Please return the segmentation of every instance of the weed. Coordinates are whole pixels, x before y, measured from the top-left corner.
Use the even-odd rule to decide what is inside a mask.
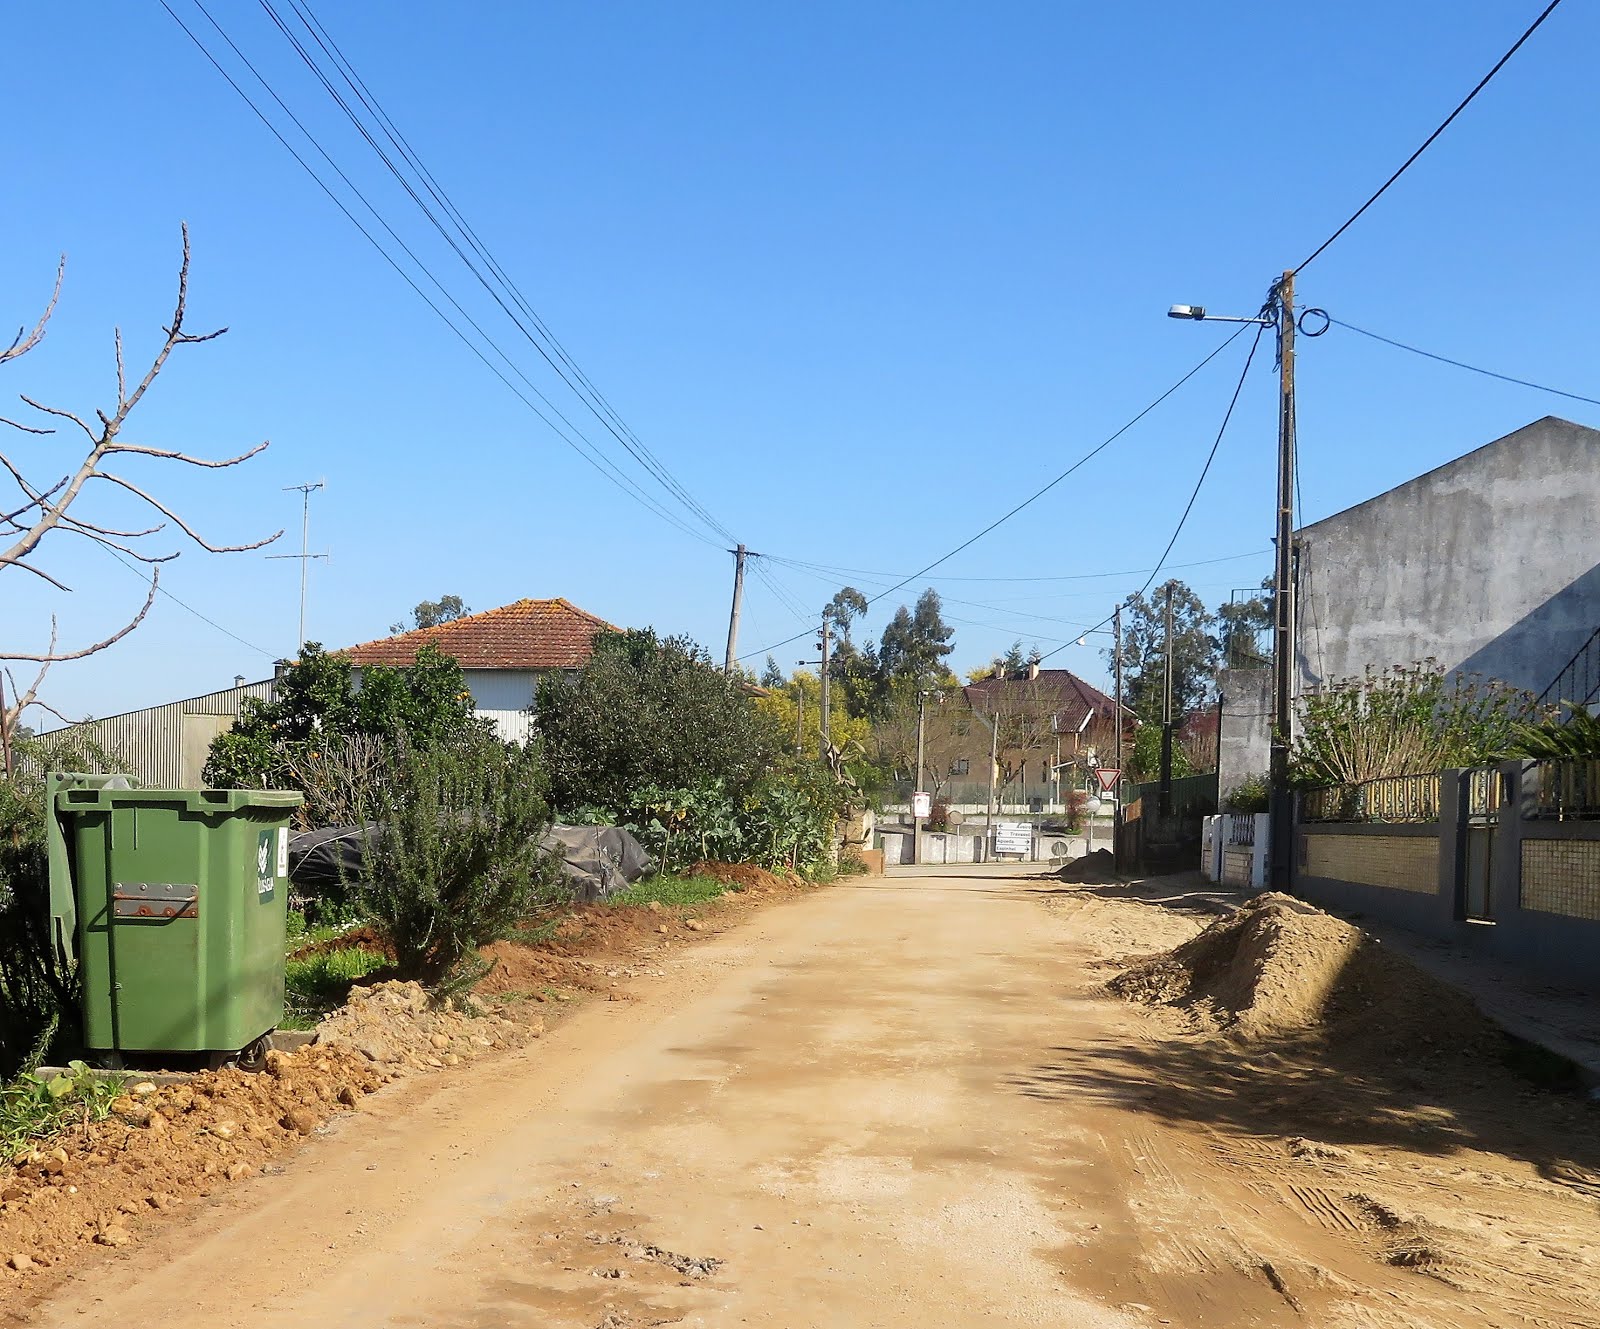
[[[521,945],[536,946],[554,939],[559,930],[562,920],[558,917],[533,926],[519,926],[508,931],[504,936],[505,940]]]
[[[717,898],[732,889],[728,884],[707,876],[658,875],[640,879],[606,901],[613,905],[644,906],[653,902],[668,906],[690,906]]]
[[[41,1141],[49,1140],[76,1123],[104,1120],[113,1102],[121,1095],[122,1077],[97,1075],[83,1061],[72,1061],[64,1073],[51,1076],[28,1073],[0,1087],[0,1163],[13,1163]]]
[[[342,1004],[347,998],[351,987],[356,981],[382,967],[387,962],[381,954],[356,947],[320,952],[301,958],[287,960],[285,968],[285,1016],[282,1027],[289,1029],[311,1029],[321,1017]]]

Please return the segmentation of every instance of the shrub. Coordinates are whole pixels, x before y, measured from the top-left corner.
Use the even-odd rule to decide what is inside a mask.
[[[1567,720],[1552,716],[1518,725],[1509,748],[1511,755],[1538,758],[1579,759],[1600,757],[1600,720],[1582,706],[1565,701],[1562,706],[1569,711]]]
[[[35,1146],[74,1126],[107,1118],[112,1103],[122,1094],[122,1078],[96,1076],[83,1061],[72,1061],[64,1073],[47,1077],[30,1073],[0,1086],[0,1166],[12,1164]]]
[[[501,937],[540,904],[565,897],[560,863],[539,842],[551,822],[544,796],[545,781],[536,751],[485,740],[465,746],[402,749],[397,756],[393,779],[376,787],[364,843],[364,881],[356,890],[357,904],[392,946],[400,976],[435,986],[451,978],[476,948]]]
[[[1226,810],[1241,814],[1262,813],[1268,811],[1270,800],[1270,781],[1264,773],[1248,777],[1225,795],[1224,804]]]

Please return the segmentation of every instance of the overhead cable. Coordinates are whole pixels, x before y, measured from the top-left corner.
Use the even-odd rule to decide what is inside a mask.
[[[1422,357],[1502,381],[1569,399],[1600,406],[1600,399],[1563,390],[1487,369],[1421,349],[1330,316],[1331,323],[1368,338]]]
[[[1384,194],[1482,91],[1560,4],[1562,0],[1552,0],[1516,41],[1447,117],[1378,189],[1347,219],[1305,259],[1296,266],[1294,272],[1298,274],[1329,247]]]

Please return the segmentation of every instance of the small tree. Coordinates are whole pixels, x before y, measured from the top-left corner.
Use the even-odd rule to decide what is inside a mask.
[[[129,387],[120,328],[113,334],[117,401],[110,409],[96,409],[93,424],[77,413],[21,395],[22,402],[45,417],[71,425],[84,437],[75,458],[40,463],[55,480],[29,479],[29,465],[0,450],[0,464],[20,493],[17,499],[0,504],[0,537],[11,542],[0,546],[0,570],[22,570],[63,592],[71,589],[39,558],[42,545],[57,533],[70,533],[149,567],[151,580],[143,604],[123,626],[96,642],[71,650],[60,646],[53,617],[45,648],[26,650],[0,640],[0,660],[38,665],[33,681],[20,687],[7,670],[7,695],[0,699],[0,753],[7,749],[23,713],[36,706],[65,719],[39,699],[40,690],[52,665],[103,652],[132,632],[146,617],[158,592],[161,566],[180,555],[149,543],[170,526],[209,553],[236,552],[260,548],[283,533],[242,545],[212,544],[167,503],[123,473],[131,457],[210,470],[232,467],[265,450],[267,442],[220,461],[122,438],[122,430],[177,348],[211,341],[225,334],[226,328],[198,335],[185,331],[190,253],[188,230],[184,224],[175,311],[145,375]],[[80,500],[92,489],[109,487],[130,495],[140,509],[160,516],[154,525],[123,529],[81,515]],[[16,360],[35,349],[45,337],[61,291],[66,261],[62,258],[47,306],[33,329],[0,352],[0,364]],[[29,436],[54,436],[57,428],[0,417],[0,423]]]
[[[393,949],[399,974],[431,986],[474,975],[459,972],[475,949],[500,938],[539,905],[562,897],[560,864],[540,843],[551,822],[537,752],[485,739],[455,746],[401,747],[392,778],[374,785],[363,849],[363,880],[356,891],[357,902]]]
[[[1479,676],[1448,672],[1433,659],[1379,671],[1369,667],[1361,678],[1343,680],[1322,691],[1302,698],[1293,754],[1293,772],[1298,783],[1313,787],[1353,783],[1389,776],[1431,773],[1449,767],[1464,767],[1495,760],[1514,750],[1523,725],[1539,716],[1538,702],[1531,694]]]
[[[412,610],[413,626],[409,629],[403,620],[390,624],[390,632],[396,635],[410,630],[419,630],[434,627],[467,616],[472,612],[459,595],[445,594],[436,601],[421,601]]]

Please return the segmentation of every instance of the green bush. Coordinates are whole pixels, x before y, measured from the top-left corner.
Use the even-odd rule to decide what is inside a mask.
[[[719,897],[732,889],[728,884],[714,878],[703,876],[657,875],[638,879],[625,890],[611,897],[607,902],[614,905],[639,906],[657,903],[667,906],[691,906]]]
[[[1269,810],[1270,796],[1270,781],[1264,773],[1248,777],[1225,795],[1224,804],[1226,810],[1239,814],[1262,813]]]
[[[536,749],[483,741],[470,745],[399,750],[392,780],[376,788],[364,842],[364,880],[355,890],[356,905],[393,947],[399,976],[437,985],[451,979],[476,948],[501,937],[540,904],[568,898],[559,862],[539,844],[551,821],[544,795],[545,780]]]
[[[1600,757],[1600,720],[1581,705],[1563,702],[1569,714],[1566,720],[1553,716],[1519,725],[1515,731],[1510,746],[1510,755],[1535,758],[1580,759]]]
[[[285,965],[285,1016],[283,1027],[290,1029],[310,1029],[325,1015],[345,1002],[353,985],[360,979],[384,967],[387,962],[383,955],[357,946],[320,951],[303,957],[287,959]]]

